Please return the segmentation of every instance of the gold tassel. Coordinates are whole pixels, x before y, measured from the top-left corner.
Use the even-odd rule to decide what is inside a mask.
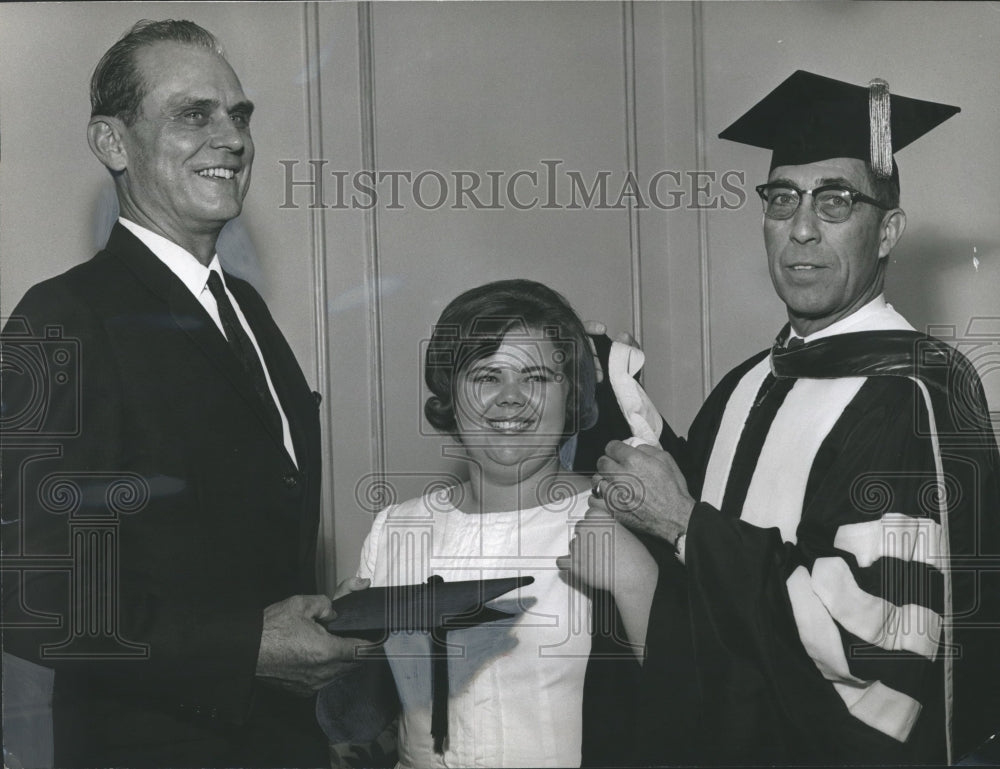
[[[886,179],[891,177],[893,168],[891,127],[890,126],[890,96],[888,84],[885,80],[877,78],[870,81],[869,86],[870,148],[870,157],[872,169],[877,177]]]

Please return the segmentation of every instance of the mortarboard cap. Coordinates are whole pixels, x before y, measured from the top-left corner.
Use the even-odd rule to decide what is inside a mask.
[[[436,575],[421,584],[371,588],[350,593],[331,603],[338,616],[324,623],[326,629],[334,634],[382,642],[390,631],[429,631],[431,635],[432,674],[432,732],[435,753],[442,754],[448,731],[448,698],[447,649],[444,638],[447,631],[512,617],[510,613],[484,606],[487,602],[534,581],[532,576],[448,582]],[[390,678],[386,678],[388,668],[373,661],[330,683],[320,691],[316,707],[317,719],[331,742],[368,742],[374,739],[396,714],[398,703]]]
[[[800,70],[789,77],[720,134],[720,138],[772,150],[771,169],[785,165],[799,165],[837,157],[857,158],[869,162],[878,175],[885,177],[895,174],[892,155],[960,111],[958,107],[889,94],[886,81],[874,80],[866,88]]]
[[[335,618],[324,623],[329,632],[339,635],[382,642],[388,632],[447,630],[473,626],[481,623],[512,617],[509,613],[486,607],[485,603],[515,589],[532,583],[535,579],[531,576],[448,582],[435,576],[420,584],[370,588],[350,593],[332,602],[332,606],[337,613]]]

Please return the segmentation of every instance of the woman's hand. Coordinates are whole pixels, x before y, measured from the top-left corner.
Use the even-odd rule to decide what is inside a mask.
[[[333,600],[340,598],[349,593],[359,591],[368,588],[371,583],[370,579],[353,576],[340,582],[333,596]]]
[[[584,327],[588,336],[587,340],[590,346],[590,350],[594,361],[596,380],[599,383],[604,380],[605,374],[592,337],[607,335],[607,328],[605,324],[599,321],[591,321],[584,321]],[[618,334],[611,340],[622,343],[640,350],[641,348],[635,339],[629,332],[625,331]]]

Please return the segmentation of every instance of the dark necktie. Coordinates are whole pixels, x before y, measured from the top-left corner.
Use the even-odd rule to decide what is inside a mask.
[[[254,388],[261,400],[269,419],[279,435],[283,433],[280,414],[268,387],[263,365],[251,340],[239,320],[234,307],[227,294],[218,272],[212,270],[209,275],[208,286],[216,301],[223,329],[229,345],[249,377]]]

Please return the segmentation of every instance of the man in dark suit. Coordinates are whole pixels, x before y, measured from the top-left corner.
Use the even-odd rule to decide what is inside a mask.
[[[89,146],[114,177],[121,215],[105,248],[90,261],[29,289],[4,330],[3,573],[5,651],[56,670],[53,701],[56,766],[328,766],[327,744],[315,723],[311,693],[338,676],[356,643],[328,634],[319,622],[332,614],[327,597],[316,594],[314,575],[321,477],[318,402],[263,301],[250,285],[222,272],[214,246],[224,223],[240,214],[255,152],[249,126],[252,107],[213,35],[189,21],[140,22],[105,54],[92,77]]]

